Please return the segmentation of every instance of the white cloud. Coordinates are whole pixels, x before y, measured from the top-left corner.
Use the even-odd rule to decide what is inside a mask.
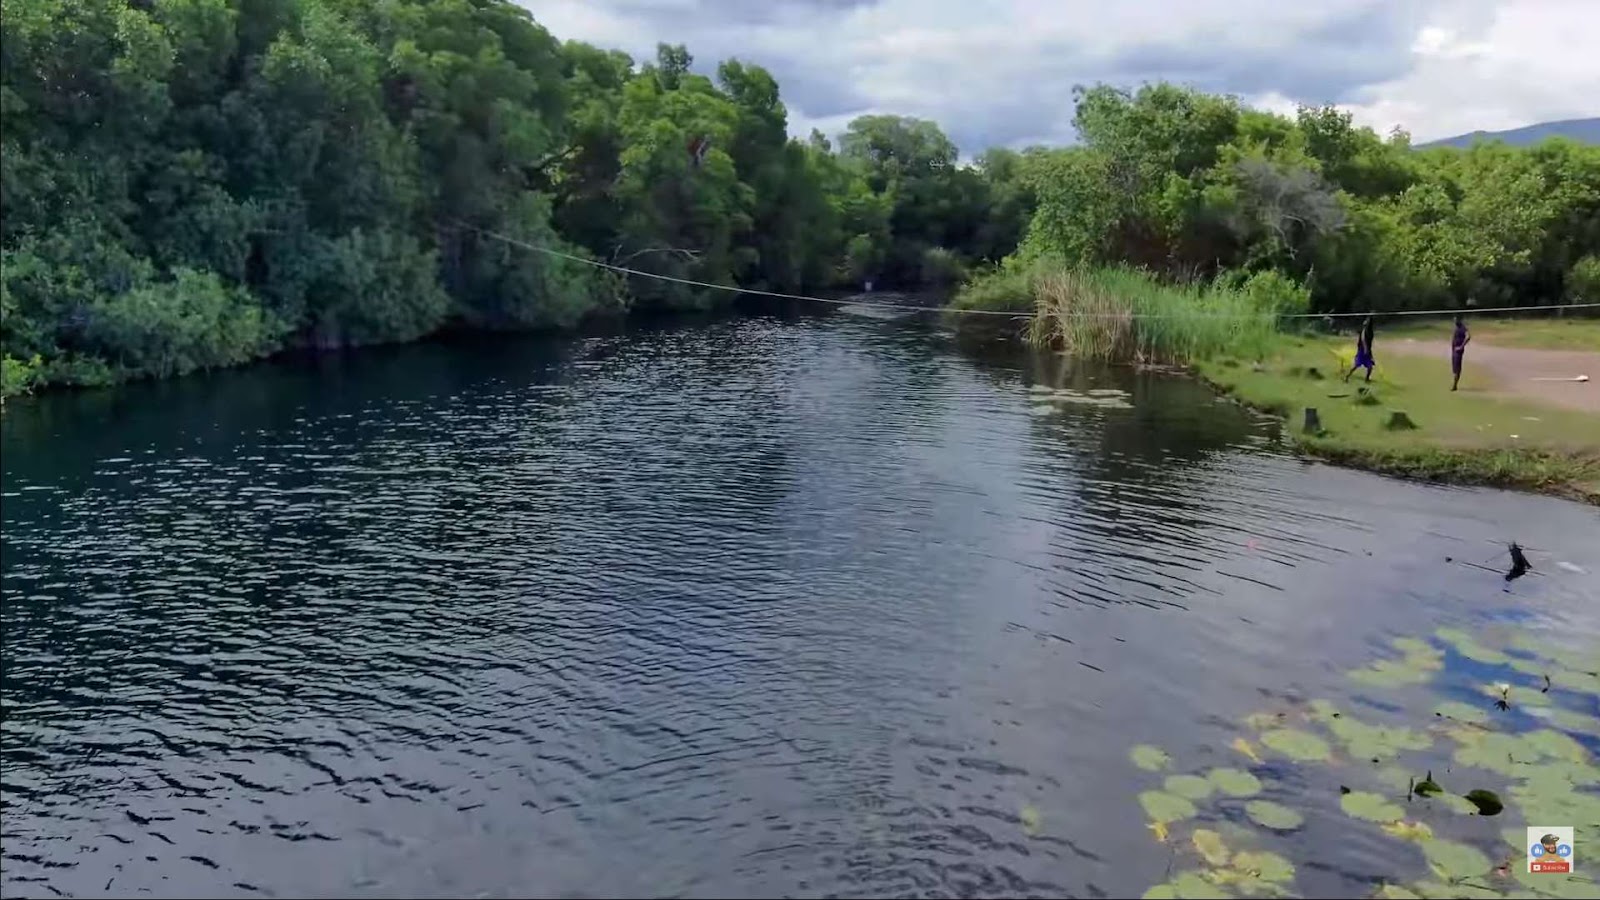
[[[1421,142],[1477,130],[1501,130],[1546,121],[1600,115],[1600,32],[1600,4],[1589,0],[1525,0],[1500,3],[1490,20],[1476,28],[1444,17],[1422,28],[1412,46],[1413,67],[1402,77],[1366,87],[1350,108],[1359,121],[1383,132],[1397,125],[1408,129]]]
[[[1338,103],[1381,131],[1402,124],[1420,141],[1471,130],[1513,127],[1551,119],[1600,114],[1600,64],[1588,47],[1600,46],[1600,0],[1325,0],[1297,3],[1280,0],[1125,0],[1119,3],[1037,0],[520,0],[554,33],[649,57],[658,41],[687,44],[704,68],[732,55],[765,66],[780,80],[797,135],[816,126],[833,135],[854,115],[885,111],[936,119],[970,155],[993,143],[1065,142],[1071,139],[1071,86],[1099,81],[1128,85],[1163,78],[1236,94],[1264,108],[1290,112],[1297,103]]]

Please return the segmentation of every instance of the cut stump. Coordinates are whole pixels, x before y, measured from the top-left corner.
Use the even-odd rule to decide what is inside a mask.
[[[1304,411],[1304,417],[1303,432],[1310,434],[1320,434],[1323,430],[1320,420],[1320,416],[1317,408],[1311,407],[1306,407]]]
[[[1389,418],[1384,427],[1389,430],[1414,430],[1418,428],[1415,422],[1403,411],[1393,410],[1390,414]]]

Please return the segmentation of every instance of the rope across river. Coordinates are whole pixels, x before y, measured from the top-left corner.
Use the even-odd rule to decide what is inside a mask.
[[[486,237],[517,247],[617,273],[732,293],[843,306],[869,305],[874,308],[970,315],[1030,318],[1032,314],[1027,312],[967,308],[935,307],[887,302],[865,302],[859,298],[828,298],[706,282],[640,270],[601,261],[539,245],[464,222],[456,222],[460,227]],[[1292,319],[1313,319],[1363,317],[1370,315],[1389,316],[1413,316],[1542,311],[1546,310],[1600,308],[1600,302],[1505,307],[1405,310],[1378,313],[1358,312],[1318,313],[1260,313],[1261,317]],[[1224,313],[1164,314],[1114,313],[1079,314],[1091,317],[1148,319],[1175,318],[1256,318],[1249,315]]]

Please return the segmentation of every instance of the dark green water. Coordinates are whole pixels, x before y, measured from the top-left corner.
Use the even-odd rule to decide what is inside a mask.
[[[1276,451],[1271,428],[1183,379],[1072,368],[987,339],[961,345],[929,323],[843,313],[803,319],[752,318],[607,336],[425,345],[14,404],[3,415],[3,883],[6,896],[186,895],[1134,895],[1164,878],[1177,852],[1154,842],[1135,798],[1146,776],[1128,763],[1130,745],[1151,742],[1192,761],[1230,759],[1240,716],[1288,697],[1360,702],[1343,671],[1368,661],[1390,637],[1503,621],[1592,640],[1600,631],[1600,521],[1592,507],[1508,493],[1418,485],[1303,463]],[[1364,890],[1417,860],[1349,829],[1330,784],[1286,778],[1272,790],[1320,810],[1289,843],[1303,861],[1295,890],[1311,897]],[[1535,549],[1536,574],[1507,587],[1493,571],[1509,538]],[[1438,693],[1469,697],[1475,673],[1452,658]],[[1045,406],[1035,384],[1104,392]]]

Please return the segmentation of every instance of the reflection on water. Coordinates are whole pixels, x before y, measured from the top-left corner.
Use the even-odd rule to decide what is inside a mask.
[[[965,347],[927,323],[836,314],[804,320],[754,319],[596,337],[408,347],[99,393],[53,396],[7,408],[4,426],[4,884],[7,895],[185,894],[941,895],[1134,894],[1167,877],[1174,860],[1135,799],[1151,777],[1129,763],[1131,745],[1158,745],[1184,766],[1238,766],[1239,718],[1282,700],[1359,701],[1345,671],[1386,650],[1390,638],[1506,618],[1589,642],[1600,632],[1595,578],[1600,562],[1595,510],[1555,500],[1409,484],[1299,462],[1277,452],[1274,429],[1191,383],[1152,373],[1084,369],[987,340]],[[1402,860],[1380,843],[1325,831],[1313,846],[1288,838],[1309,890],[1365,890]],[[1480,568],[1514,538],[1530,549],[1536,574],[1510,586]],[[1037,414],[1038,385],[1122,403],[1063,402]],[[1329,786],[1291,780],[1272,788],[1285,804]]]

